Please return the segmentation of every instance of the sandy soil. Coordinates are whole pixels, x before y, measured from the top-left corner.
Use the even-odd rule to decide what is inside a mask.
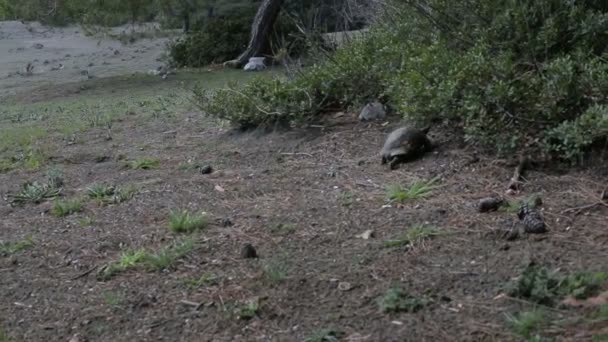
[[[126,45],[105,35],[86,36],[81,28],[77,27],[56,28],[46,27],[36,23],[23,23],[16,21],[0,22],[0,97],[11,95],[43,85],[56,85],[88,79],[90,77],[104,77],[122,75],[138,72],[147,72],[162,65],[161,58],[168,38],[143,39]],[[133,28],[130,26],[111,28],[110,34],[130,33]],[[134,27],[135,32],[153,31],[152,25]],[[32,62],[33,68],[32,75],[26,76],[26,65]]]

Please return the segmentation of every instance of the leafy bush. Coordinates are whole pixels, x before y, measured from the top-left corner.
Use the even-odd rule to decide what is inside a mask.
[[[297,125],[313,121],[324,113],[360,104],[383,95],[385,88],[384,80],[391,71],[386,66],[374,63],[375,53],[380,47],[372,39],[355,41],[345,48],[339,50],[327,60],[322,63],[311,66],[304,72],[297,74],[294,79],[259,77],[244,85],[230,84],[225,88],[213,91],[195,90],[195,100],[203,112],[230,121],[242,129],[257,127],[272,127],[278,125]],[[394,50],[386,49],[387,60]]]
[[[220,63],[235,57],[246,48],[249,38],[250,31],[254,13],[249,13],[238,16],[220,17],[207,20],[201,29],[192,33],[172,44],[169,50],[169,55],[172,62],[176,67],[201,67],[213,63]]]
[[[593,146],[606,141],[608,133],[608,6],[605,2],[595,1],[565,2],[560,0],[520,1],[477,0],[462,2],[431,0],[424,3],[417,1],[394,1],[402,11],[393,10],[361,40],[350,43],[290,80],[272,81],[258,80],[242,88],[232,88],[199,99],[205,112],[233,121],[236,125],[265,126],[278,120],[306,122],[329,110],[342,110],[378,97],[409,120],[422,124],[433,122],[450,122],[452,127],[459,127],[469,142],[500,153],[525,152],[538,155],[546,155],[572,161],[579,160]],[[302,108],[303,94],[307,94],[310,104]],[[236,91],[245,94],[233,102]]]
[[[517,279],[513,281],[506,286],[507,292],[510,296],[524,298],[536,303],[547,305],[552,305],[556,303],[558,299],[569,296],[579,299],[585,299],[598,293],[608,280],[608,274],[601,272],[594,273],[588,272],[581,272],[565,275],[549,271],[547,268],[536,265],[528,265]]]

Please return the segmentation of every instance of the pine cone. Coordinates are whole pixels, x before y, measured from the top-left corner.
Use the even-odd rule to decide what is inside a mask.
[[[519,219],[523,221],[524,228],[525,232],[533,234],[538,234],[547,232],[546,226],[542,215],[538,209],[534,208],[530,208],[526,202],[520,208],[518,215]]]

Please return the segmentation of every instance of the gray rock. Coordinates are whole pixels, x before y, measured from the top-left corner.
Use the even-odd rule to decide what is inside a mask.
[[[44,45],[40,43],[34,43],[32,47],[36,49],[40,49],[44,48]]]
[[[359,116],[359,120],[363,121],[380,120],[386,118],[386,110],[381,103],[376,101],[376,102],[369,103],[365,105],[361,111]]]
[[[264,62],[264,57],[251,57],[249,61],[244,67],[245,72],[246,71],[259,71],[263,70],[267,67],[266,66]]]

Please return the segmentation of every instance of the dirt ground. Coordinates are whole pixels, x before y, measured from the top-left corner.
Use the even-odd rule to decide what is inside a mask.
[[[137,73],[147,73],[164,64],[162,59],[165,45],[171,38],[156,38],[155,35],[168,35],[176,32],[161,32],[152,25],[144,25],[133,27],[129,25],[114,28],[103,31],[86,33],[86,29],[79,27],[56,28],[43,26],[36,22],[26,23],[15,21],[0,22],[0,97],[14,94],[39,87],[41,85],[60,85],[66,83],[85,80],[91,77],[106,77]],[[113,38],[122,35],[127,37],[133,32],[149,36],[149,39],[140,39],[131,43],[123,43]],[[31,74],[25,73],[29,62],[33,67]]]
[[[430,135],[439,147],[424,157],[392,171],[380,164],[379,150],[388,132],[401,123],[394,117],[386,123],[357,123],[354,113],[332,118],[319,127],[288,132],[260,132],[238,133],[194,111],[183,111],[168,119],[151,119],[143,113],[132,113],[113,124],[111,141],[102,127],[80,132],[76,143],[65,143],[50,156],[50,163],[63,172],[65,198],[84,196],[89,186],[98,183],[138,188],[133,198],[117,205],[101,205],[89,200],[81,212],[61,218],[49,214],[53,202],[10,207],[7,199],[27,181],[45,180],[45,168],[33,172],[19,169],[0,174],[0,194],[5,198],[0,207],[0,241],[32,240],[33,246],[0,258],[0,341],[25,341],[380,341],[522,341],[507,322],[507,317],[535,307],[531,302],[504,296],[504,288],[530,261],[561,272],[608,271],[608,207],[599,205],[576,213],[567,209],[594,203],[608,184],[607,161],[599,159],[584,168],[536,167],[527,172],[522,191],[506,197],[515,200],[539,193],[548,233],[524,235],[508,242],[501,234],[518,216],[512,212],[478,213],[477,200],[495,194],[503,195],[514,168],[506,162],[476,151],[450,132],[450,127],[433,126]],[[210,223],[206,229],[192,233],[196,248],[162,272],[133,268],[104,281],[95,276],[108,263],[119,260],[126,251],[144,248],[154,252],[185,236],[168,230],[170,210],[206,212]],[[588,309],[545,307],[551,320],[535,341],[600,341],[608,335],[608,320],[587,320]],[[409,200],[400,205],[387,201],[386,186],[439,177],[438,187],[427,197]],[[384,313],[379,309],[378,300],[395,286],[414,296],[428,298],[428,303],[417,312]],[[389,247],[385,244],[418,224],[437,228],[439,235],[412,245]],[[159,167],[146,170],[126,168],[125,162],[140,158],[159,159]],[[249,242],[260,257],[249,259],[241,258],[242,247]],[[52,100],[65,94],[44,88],[37,101]],[[198,169],[179,166],[197,164],[213,166],[213,173],[203,175]],[[251,302],[257,303],[249,320],[239,316]],[[374,233],[368,240],[359,236],[370,229]],[[28,101],[18,91],[14,99]],[[339,336],[332,340],[327,331],[333,331]],[[62,141],[60,136],[50,135],[48,139]]]

